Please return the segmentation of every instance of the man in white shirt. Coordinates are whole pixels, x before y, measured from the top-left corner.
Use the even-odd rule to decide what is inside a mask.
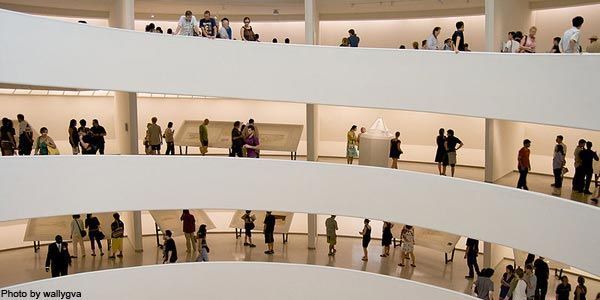
[[[578,17],[573,18],[572,23],[573,27],[565,32],[562,39],[560,43],[560,48],[562,53],[580,53],[580,42],[579,44],[580,36],[580,30],[584,22],[584,18],[580,16],[576,16]]]
[[[179,35],[179,34],[187,36],[193,36],[195,31],[196,35],[201,35],[200,28],[199,30],[198,22],[190,10],[186,11],[184,16],[181,16],[178,22],[178,25],[174,33],[174,35]]]
[[[435,27],[432,32],[432,33],[428,38],[426,41],[425,49],[430,50],[439,50],[438,41],[438,37],[441,31],[441,28],[439,27]]]

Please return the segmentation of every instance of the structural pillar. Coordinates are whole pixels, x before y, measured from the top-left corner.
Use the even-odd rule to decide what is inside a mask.
[[[128,92],[115,91],[115,127],[116,139],[119,145],[119,154],[123,154],[135,155],[139,154],[138,145],[138,128],[137,105],[137,94]],[[112,8],[109,14],[109,26],[111,27],[134,30],[135,15],[134,4],[134,0],[114,0]],[[127,223],[126,230],[127,236],[133,247],[136,252],[143,252],[141,211],[134,211],[130,212],[124,212],[123,220]]]
[[[306,104],[306,118],[307,140],[307,161],[318,161],[319,126],[318,105],[314,104]],[[313,45],[317,45],[318,43],[319,20],[317,8],[317,0],[305,0],[305,36],[306,44]],[[316,249],[317,241],[317,214],[308,214],[308,249]]]
[[[515,143],[521,143],[518,132],[522,133],[517,123],[492,119],[485,119],[485,182],[492,183],[513,170],[516,159],[516,154],[519,148],[515,148]],[[485,0],[486,52],[499,52],[507,38],[508,31],[522,30],[526,35],[529,28],[533,23],[533,14],[527,1],[517,0]],[[494,267],[503,259],[502,252],[502,246],[484,241],[484,267]]]

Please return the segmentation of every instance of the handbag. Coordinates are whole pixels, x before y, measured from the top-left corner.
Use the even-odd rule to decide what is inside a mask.
[[[104,233],[100,231],[98,231],[97,235],[96,233],[96,237],[98,240],[102,240],[106,238],[104,237],[106,237]]]
[[[87,233],[84,229],[83,231],[80,226],[78,221],[76,220],[75,220],[81,236],[82,238],[86,237]]]
[[[50,146],[47,146],[48,151],[48,155],[60,155],[60,153],[58,149]]]

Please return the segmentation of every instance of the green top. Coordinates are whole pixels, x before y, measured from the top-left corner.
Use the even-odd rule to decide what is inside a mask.
[[[207,126],[203,124],[204,125],[200,125],[199,128],[200,141],[208,141],[208,133]]]

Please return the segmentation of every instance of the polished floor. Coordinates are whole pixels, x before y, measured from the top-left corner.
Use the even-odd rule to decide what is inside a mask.
[[[265,255],[261,234],[255,234],[256,248],[243,247],[243,238],[236,239],[234,233],[219,233],[209,234],[208,241],[211,251],[209,255],[211,261],[250,261],[296,263],[328,266],[358,270],[408,279],[467,293],[471,289],[472,281],[464,278],[468,271],[464,258],[464,252],[457,250],[453,261],[445,265],[443,253],[417,246],[415,250],[417,267],[398,267],[400,251],[396,248],[391,250],[391,256],[387,258],[380,258],[382,248],[379,240],[373,240],[369,247],[369,260],[365,262],[361,261],[362,251],[360,238],[338,237],[337,253],[334,257],[328,256],[326,240],[323,236],[318,237],[317,250],[307,250],[306,235],[290,235],[288,243],[283,245],[280,234],[276,236],[275,255]],[[0,287],[51,277],[44,270],[44,265],[47,247],[43,246],[39,252],[35,254],[31,248],[4,251],[0,253]],[[76,273],[100,270],[162,263],[162,250],[157,247],[155,236],[147,236],[143,238],[144,250],[141,254],[134,252],[129,243],[125,242],[124,258],[111,260],[104,256],[91,257],[89,243],[85,243],[87,256],[74,259],[69,273]],[[179,262],[194,262],[197,254],[185,254],[185,239],[177,236],[176,241],[179,254]],[[588,280],[589,296],[600,292],[600,282]],[[496,272],[494,279],[497,288],[502,271],[500,267]],[[556,279],[552,276],[549,289],[553,291],[557,283]],[[576,282],[576,277],[569,275],[570,283]],[[548,299],[553,299],[553,293],[549,293]],[[507,261],[500,265],[512,263]],[[480,266],[482,258],[480,254]]]

